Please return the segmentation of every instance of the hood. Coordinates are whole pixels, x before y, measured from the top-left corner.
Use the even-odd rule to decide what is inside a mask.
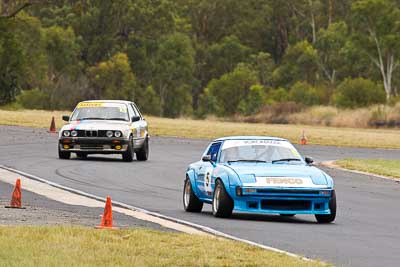
[[[86,120],[82,121],[75,121],[63,126],[62,130],[121,130],[121,131],[125,130],[130,127],[129,126],[129,122],[118,121],[106,120]]]
[[[303,165],[285,164],[233,164],[229,165],[225,165],[238,174],[239,177],[245,177],[251,175],[255,177],[282,177],[305,178],[311,178],[314,185],[327,185],[327,180],[323,172],[317,168],[312,166]]]

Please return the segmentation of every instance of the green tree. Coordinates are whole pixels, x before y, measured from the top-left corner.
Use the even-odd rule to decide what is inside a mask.
[[[272,58],[270,54],[265,52],[259,52],[258,54],[254,55],[251,56],[251,63],[254,68],[258,73],[258,77],[261,85],[265,87],[271,87],[272,85],[272,74],[275,67],[275,65]]]
[[[225,73],[231,72],[235,67],[238,63],[247,61],[251,51],[248,47],[240,43],[240,40],[235,36],[227,36],[222,39],[221,42],[211,45],[208,50],[208,61],[207,68],[210,73],[209,77],[214,78],[219,77]]]
[[[257,73],[248,66],[244,64],[240,64],[231,72],[223,75],[218,79],[212,79],[207,88],[208,88],[211,96],[215,97],[217,110],[216,111],[217,115],[222,116],[228,115],[232,115],[238,111],[239,105],[242,99],[244,99],[248,96],[249,92],[251,86],[258,83]]]
[[[316,88],[313,87],[306,82],[296,82],[291,88],[289,94],[289,96],[291,100],[297,103],[301,103],[310,106],[320,104],[321,101]]]
[[[21,46],[16,39],[13,33],[14,26],[12,21],[9,21],[0,19],[0,105],[6,104],[14,101],[16,96],[19,92],[25,78],[24,74],[26,70],[24,61],[23,52]]]
[[[348,26],[343,21],[330,24],[327,29],[321,28],[318,34],[319,37],[315,44],[318,54],[318,64],[323,74],[332,86],[336,83],[337,74],[338,70],[341,70],[343,65],[346,63],[343,57],[343,49],[348,39]]]
[[[389,0],[359,0],[352,5],[353,18],[355,30],[354,39],[359,48],[363,49],[373,63],[380,71],[387,99],[396,94],[392,84],[393,75],[399,64],[400,50],[400,10],[398,5],[395,1]]]
[[[278,86],[290,87],[292,85],[297,81],[304,80],[311,84],[315,83],[317,78],[318,62],[318,57],[317,52],[307,41],[303,41],[298,43],[293,46],[289,47],[283,59],[282,63],[273,73],[273,77],[275,85]]]
[[[264,106],[266,98],[265,90],[263,86],[258,84],[251,86],[247,95],[244,99],[240,101],[239,106],[239,110],[242,114],[247,115],[255,114],[255,113],[259,112],[262,107]]]
[[[135,77],[131,70],[127,55],[123,53],[116,53],[110,60],[98,63],[97,65],[88,69],[90,86],[94,89],[92,98],[99,99],[103,98],[110,99],[121,99],[134,100],[136,91]]]
[[[167,35],[161,38],[159,46],[155,55],[152,76],[153,76],[152,83],[155,90],[160,98],[160,116],[164,116],[173,117],[181,115],[188,110],[187,105],[191,106],[191,91],[189,85],[193,82],[194,60],[194,51],[191,45],[190,40],[186,35],[179,33],[174,33],[176,34]],[[176,105],[177,102],[181,105]]]
[[[349,108],[353,108],[367,106],[372,104],[383,103],[385,102],[385,92],[382,87],[378,85],[372,81],[367,79],[361,78],[352,79],[348,78],[341,83],[338,87],[334,95],[334,101],[337,106],[342,107]]]
[[[75,69],[79,68],[79,64],[78,57],[80,49],[76,39],[75,33],[71,27],[64,29],[58,26],[52,26],[52,27],[43,29],[45,46],[46,51],[50,69],[50,73],[55,77],[61,74],[72,74],[78,70]]]

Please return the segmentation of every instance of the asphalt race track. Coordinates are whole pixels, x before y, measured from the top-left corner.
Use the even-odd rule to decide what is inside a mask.
[[[386,180],[334,170],[326,170],[335,180],[338,203],[338,213],[335,223],[324,225],[317,224],[314,217],[305,215],[292,218],[284,218],[277,216],[235,214],[229,219],[217,219],[212,216],[210,206],[206,205],[204,211],[200,214],[185,213],[182,207],[182,192],[184,173],[189,163],[198,160],[209,141],[154,137],[150,141],[150,161],[126,163],[120,160],[120,156],[91,156],[86,160],[79,160],[74,157],[70,160],[59,160],[57,156],[57,136],[47,133],[41,129],[0,126],[0,164],[44,178],[60,184],[100,196],[110,195],[113,199],[132,205],[207,226],[232,235],[309,257],[324,260],[338,265],[351,266],[399,266],[400,258],[400,182]],[[384,150],[328,147],[307,145],[298,148],[303,154],[314,157],[317,161],[337,159],[346,157],[400,159],[400,150]]]

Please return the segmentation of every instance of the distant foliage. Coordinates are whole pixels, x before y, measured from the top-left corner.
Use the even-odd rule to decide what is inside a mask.
[[[311,85],[306,82],[298,82],[292,86],[289,93],[289,98],[293,101],[297,103],[301,103],[310,106],[316,105],[320,104],[321,101],[316,88],[312,87]]]
[[[239,106],[239,112],[245,115],[249,115],[254,114],[260,111],[260,109],[264,106],[266,98],[265,90],[263,86],[257,84],[250,87],[249,91],[247,95],[244,99],[240,101]]]
[[[210,94],[215,97],[216,103],[216,110],[217,114],[221,116],[232,115],[238,111],[239,105],[242,100],[247,98],[249,94],[251,86],[258,82],[256,72],[250,69],[247,65],[243,64],[239,64],[232,72],[225,74],[219,79],[215,79],[210,82],[208,86]]]
[[[361,78],[351,79],[349,78],[345,80],[338,86],[337,91],[334,96],[334,101],[337,106],[341,107],[350,108],[361,107],[379,103],[385,103],[385,92],[382,86],[377,84],[372,81],[367,79]]]
[[[23,107],[23,108],[30,109],[50,109],[50,97],[47,93],[43,92],[38,89],[34,89],[30,90],[22,91],[20,95],[17,98],[17,103]]]
[[[71,109],[79,100],[104,98],[134,100],[146,113],[166,117],[192,116],[204,117],[210,114],[220,116],[248,116],[260,113],[272,106],[293,102],[298,105],[334,104],[341,107],[357,107],[385,101],[393,105],[400,93],[400,8],[398,0],[308,0],[290,0],[286,1],[260,0],[243,1],[235,0],[119,0],[59,1],[35,1],[18,11],[21,1],[1,1],[0,9],[0,105],[9,105],[27,94],[38,94],[38,98],[49,97],[48,109]],[[363,77],[370,80],[361,86],[357,85]],[[384,88],[384,101],[381,88]]]

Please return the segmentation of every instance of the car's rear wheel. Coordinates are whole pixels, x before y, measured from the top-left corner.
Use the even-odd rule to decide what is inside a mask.
[[[212,205],[212,211],[214,216],[217,217],[226,218],[231,216],[233,209],[234,204],[233,201],[226,191],[224,186],[222,182],[220,180],[216,180],[213,198]]]
[[[133,140],[132,136],[130,136],[128,144],[128,148],[127,149],[122,155],[124,161],[128,162],[132,162],[134,157],[134,155]]]
[[[78,158],[85,159],[87,158],[88,154],[84,152],[77,152],[76,154]]]
[[[58,154],[60,159],[70,159],[71,155],[71,152],[63,151],[60,149],[60,146],[58,149]]]
[[[188,177],[187,176],[184,183],[183,198],[183,204],[185,211],[190,212],[201,212],[201,211],[203,207],[203,203],[199,199],[194,193],[192,189],[191,183]]]
[[[330,214],[316,214],[315,216],[318,223],[329,223],[334,221],[336,216],[336,207],[337,209],[336,202],[336,196],[335,191],[332,191],[332,195],[330,200],[329,203],[329,208],[331,212]]]
[[[149,143],[148,138],[146,138],[143,145],[137,153],[136,151],[136,156],[138,161],[146,161],[148,159],[149,153]]]

